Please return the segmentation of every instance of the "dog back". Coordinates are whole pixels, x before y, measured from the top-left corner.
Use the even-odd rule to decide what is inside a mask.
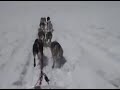
[[[63,55],[63,50],[60,44],[56,41],[55,41],[51,43],[51,49],[52,55],[58,57],[62,57]]]
[[[41,17],[41,18],[40,22],[42,23],[46,22],[46,18],[45,17]]]

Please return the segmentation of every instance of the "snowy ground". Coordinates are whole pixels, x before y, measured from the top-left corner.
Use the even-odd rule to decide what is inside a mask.
[[[55,30],[53,33],[53,41],[56,40],[60,43],[64,50],[64,55],[66,62],[61,68],[57,68],[53,69],[51,68],[52,64],[52,58],[51,53],[49,48],[44,48],[45,60],[46,66],[44,67],[44,71],[50,79],[50,84],[51,88],[93,88],[98,89],[105,88],[120,88],[120,56],[120,17],[119,19],[120,13],[120,2],[81,2],[83,1],[75,2],[66,1],[62,2],[55,1],[45,2],[41,1],[37,2],[28,2],[23,1],[19,2],[19,1],[15,2],[13,1],[9,2],[5,2],[1,1],[0,4],[0,88],[32,88],[37,81],[39,74],[39,65],[35,69],[33,66],[33,62],[32,47],[33,43],[37,36],[37,30],[39,26],[40,17],[45,16],[50,16]],[[43,88],[48,88],[47,83],[44,81],[42,82]]]

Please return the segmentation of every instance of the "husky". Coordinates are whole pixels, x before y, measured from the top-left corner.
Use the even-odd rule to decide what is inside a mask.
[[[41,55],[41,59],[39,59],[43,62],[42,58],[43,54],[43,44],[42,40],[36,39],[34,42],[33,46],[33,50],[34,62],[34,68],[36,65],[36,60],[35,59],[36,55],[39,57],[38,55],[40,54]]]
[[[50,46],[51,51],[53,59],[53,63],[52,68],[56,67],[55,66],[56,60],[62,58],[63,56],[63,50],[61,46],[57,41],[53,41]]]
[[[40,23],[40,27],[44,32],[46,28],[46,24],[43,22]]]
[[[47,23],[47,31],[49,31],[53,32],[54,31],[53,27],[53,23],[52,25],[49,15],[47,18],[46,25]]]
[[[45,29],[46,25],[46,18],[45,17],[41,17],[40,24],[39,23],[40,28]]]
[[[45,38],[45,34],[44,31],[40,30],[39,29],[38,36],[39,40],[42,40],[44,43]]]
[[[51,41],[53,34],[52,36],[52,32],[47,32],[46,35],[46,42],[47,40],[50,44],[51,42]]]

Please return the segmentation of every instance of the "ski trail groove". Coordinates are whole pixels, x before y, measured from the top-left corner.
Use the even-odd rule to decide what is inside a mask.
[[[30,64],[31,54],[30,52],[28,55],[28,56],[27,60],[25,64],[21,73],[20,72],[20,76],[18,80],[13,83],[14,85],[18,85],[23,86],[21,85],[25,84],[24,79],[27,73],[27,70]]]

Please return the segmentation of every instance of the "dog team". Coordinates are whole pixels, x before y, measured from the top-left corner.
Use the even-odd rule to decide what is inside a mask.
[[[57,61],[59,59],[63,57],[63,49],[59,42],[57,41],[50,41],[52,40],[53,32],[54,31],[53,26],[51,22],[50,17],[45,18],[47,17],[41,17],[39,26],[38,31],[38,38],[34,41],[33,48],[34,63],[34,68],[36,65],[36,59],[35,61],[36,56],[37,56],[41,63],[41,70],[43,67],[43,57],[44,53],[43,52],[44,48],[42,47],[45,47],[46,44],[50,49],[52,54],[53,62],[52,68],[55,68],[55,64]]]

